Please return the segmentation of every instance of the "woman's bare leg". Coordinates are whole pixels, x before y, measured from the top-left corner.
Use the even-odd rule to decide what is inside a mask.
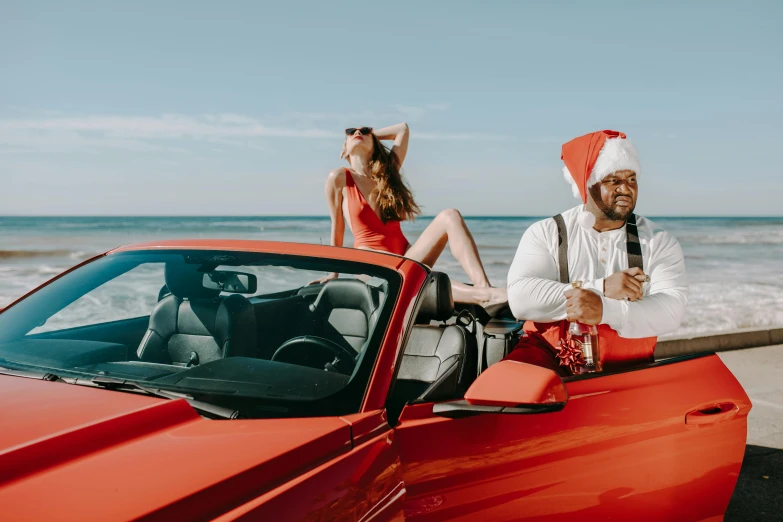
[[[448,209],[439,213],[430,225],[426,227],[412,247],[406,252],[405,256],[423,263],[432,268],[448,242],[452,253],[465,271],[474,286],[457,283],[452,283],[455,301],[464,303],[479,304],[485,306],[504,302],[508,299],[506,289],[491,287],[485,271],[479,257],[477,246],[460,213],[454,209]]]
[[[463,268],[475,287],[489,287],[490,285],[479,256],[475,242],[466,225],[460,213],[454,209],[448,209],[439,213],[425,229],[416,241],[406,253],[406,257],[418,260],[429,266],[433,266],[447,244],[455,258]]]
[[[459,303],[476,304],[484,307],[507,302],[507,292],[505,288],[489,287],[478,287],[467,285],[463,283],[451,281],[452,291],[454,301]]]

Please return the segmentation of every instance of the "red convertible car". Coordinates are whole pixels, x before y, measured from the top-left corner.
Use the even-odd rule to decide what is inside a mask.
[[[742,465],[750,401],[740,385],[714,353],[690,355],[597,374],[561,378],[549,369],[502,359],[518,327],[513,321],[476,321],[469,308],[455,311],[448,278],[404,257],[351,249],[283,243],[201,240],[144,244],[116,249],[66,271],[0,312],[0,517],[5,520],[275,520],[540,520],[722,520]],[[311,285],[332,271],[339,278]]]

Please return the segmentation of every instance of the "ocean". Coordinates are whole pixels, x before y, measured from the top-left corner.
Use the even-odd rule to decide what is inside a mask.
[[[328,217],[0,217],[0,308],[54,275],[88,257],[120,245],[157,239],[206,238],[256,239],[328,244],[330,225]],[[778,271],[783,254],[783,218],[683,218],[662,217],[653,219],[677,237],[685,253],[690,290],[686,316],[680,328],[670,335],[703,334],[741,328],[759,328],[783,325],[783,271]],[[505,285],[508,268],[522,234],[539,217],[465,217],[477,243],[491,283],[496,286]],[[447,249],[434,268],[449,274],[453,279],[467,282],[467,278]],[[403,224],[403,230],[412,243],[432,218],[419,218],[415,222]],[[350,246],[352,240],[348,232],[345,245]]]

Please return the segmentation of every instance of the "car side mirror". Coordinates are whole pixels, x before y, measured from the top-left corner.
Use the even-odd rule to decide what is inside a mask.
[[[508,360],[503,360],[492,365],[478,377],[465,393],[464,400],[437,403],[433,405],[433,414],[450,418],[457,418],[485,413],[524,414],[559,411],[564,407],[568,399],[568,393],[560,376],[552,370],[535,365]]]

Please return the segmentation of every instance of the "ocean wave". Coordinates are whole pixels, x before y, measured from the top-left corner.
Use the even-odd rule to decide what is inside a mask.
[[[691,282],[686,315],[679,329],[663,337],[674,335],[704,335],[734,329],[771,327],[783,324],[783,278],[760,279],[750,273],[726,273],[725,269],[711,272]],[[61,328],[87,323],[97,316],[107,320],[147,315],[155,305],[155,300],[162,281],[162,274],[156,273],[151,266],[150,271],[139,271],[131,281],[115,281],[104,289],[94,291],[91,299],[78,307],[78,317],[65,313],[47,323],[47,328]],[[66,268],[62,266],[35,263],[30,265],[0,267],[0,309]],[[307,273],[287,267],[259,270],[259,289],[269,292],[294,288],[323,274]],[[448,272],[454,281],[468,281],[459,264],[447,255],[444,263],[438,262],[436,269]],[[486,267],[491,283],[503,286],[507,267],[498,262],[489,262]],[[732,280],[732,285],[721,281]]]
[[[507,245],[489,244],[478,244],[477,247],[479,252],[486,251],[497,251],[510,252],[513,254],[516,250],[518,243],[519,242],[515,239],[513,243],[505,244]]]
[[[783,245],[783,233],[778,233],[774,234],[757,234],[708,236],[687,236],[679,235],[675,236],[679,240],[680,244],[687,245],[709,245],[724,246],[739,245],[743,246],[754,245]]]
[[[761,225],[754,227],[742,227],[737,224],[725,227],[718,227],[712,226],[703,228],[691,227],[684,228],[681,224],[667,229],[684,245],[690,244],[697,245],[744,245],[783,245],[783,226],[777,225]]]
[[[261,226],[263,227],[264,221],[262,220],[240,220],[236,221],[215,221],[204,223],[211,227],[248,228],[255,228]]]
[[[51,257],[70,257],[74,254],[78,254],[81,252],[75,252],[68,250],[54,249],[56,250],[0,250],[0,259],[21,259],[28,258]]]
[[[68,256],[70,259],[77,260],[84,260],[88,258],[99,254],[104,251],[87,251],[79,250],[77,251],[71,251]]]
[[[506,260],[501,260],[497,259],[487,260],[484,263],[485,266],[487,266],[502,267],[507,269],[510,268],[511,263],[511,259]]]
[[[329,219],[324,217],[184,216],[179,217],[35,218],[0,218],[3,234],[0,245],[0,307],[82,260],[119,245],[154,240],[207,237],[275,240],[328,244]],[[684,252],[690,285],[690,296],[686,316],[679,331],[673,334],[706,333],[735,328],[764,327],[783,323],[783,273],[777,270],[778,259],[783,255],[783,219],[652,219],[679,239]],[[525,228],[541,218],[467,218],[468,225],[476,240],[484,267],[491,284],[505,286],[508,269]],[[101,306],[132,313],[148,312],[150,302],[135,300],[140,294],[157,296],[158,283],[149,282],[149,288],[123,288],[102,297]],[[259,277],[259,287],[274,289],[295,287],[303,275],[281,269]],[[448,273],[454,281],[470,281],[447,247],[433,269]],[[431,216],[403,224],[404,233],[412,243],[431,221]],[[346,245],[351,244],[351,234],[346,230]],[[90,310],[100,310],[100,306],[93,304]]]

